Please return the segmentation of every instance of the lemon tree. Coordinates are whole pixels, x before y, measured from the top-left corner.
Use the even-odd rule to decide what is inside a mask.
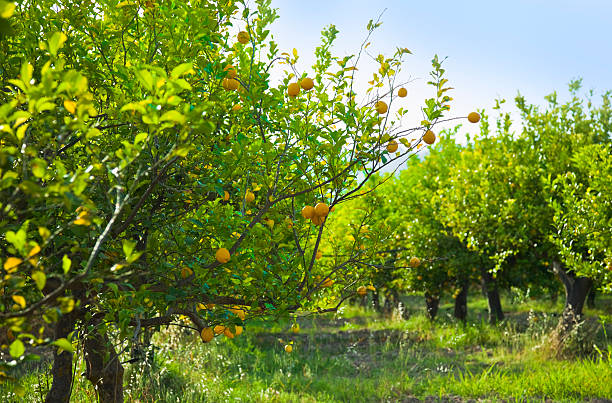
[[[336,253],[322,242],[325,229],[334,218],[334,207],[362,195],[366,181],[388,164],[410,158],[425,141],[448,108],[447,82],[439,59],[434,57],[431,83],[435,96],[424,101],[424,121],[408,127],[394,94],[401,83],[402,59],[411,52],[401,47],[391,56],[376,56],[379,67],[364,94],[357,94],[353,86],[368,38],[358,54],[338,57],[330,52],[338,31],[332,26],[323,30],[314,65],[303,71],[297,51],[280,52],[267,27],[278,16],[267,0],[248,6],[244,2],[106,1],[82,3],[46,1],[16,4],[1,14],[8,33],[0,42],[1,89],[0,96],[0,263],[3,272],[0,323],[10,331],[9,342],[1,347],[15,358],[16,365],[37,357],[27,354],[30,345],[55,344],[52,386],[47,400],[65,401],[70,392],[73,353],[84,354],[88,378],[95,386],[100,401],[114,401],[122,395],[122,356],[130,351],[135,362],[155,327],[175,324],[190,327],[205,343],[222,334],[229,338],[239,336],[250,318],[275,318],[295,312],[333,310],[353,294],[360,275],[351,264],[363,257],[363,248],[348,254]],[[286,69],[279,82],[271,79],[272,68]],[[366,31],[367,38],[381,23],[370,21]],[[45,336],[44,327],[53,327],[54,337]],[[312,212],[303,216],[303,207],[312,206]]]

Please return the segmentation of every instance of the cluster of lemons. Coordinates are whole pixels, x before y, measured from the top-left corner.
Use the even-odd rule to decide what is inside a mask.
[[[307,77],[302,79],[299,83],[290,83],[288,86],[287,91],[287,95],[293,98],[297,96],[300,92],[301,90],[302,89],[306,91],[311,90],[314,86],[314,81],[310,78]]]
[[[223,334],[227,337],[231,339],[242,334],[244,330],[242,326],[236,325],[234,327],[234,332],[232,332],[231,328],[226,326],[221,325],[217,325],[213,327],[206,327],[201,330],[200,335],[203,342],[206,343],[210,342],[215,336]],[[244,321],[246,314],[244,309],[238,306],[234,306],[228,310]],[[207,308],[214,307],[214,304],[210,304],[206,306]]]
[[[305,206],[301,211],[302,217],[306,219],[310,219],[314,225],[318,226],[322,225],[330,211],[332,211],[326,203],[320,202],[322,203],[318,203],[313,207],[309,205]]]

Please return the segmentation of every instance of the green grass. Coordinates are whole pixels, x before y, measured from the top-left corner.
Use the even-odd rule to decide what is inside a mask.
[[[302,331],[298,334],[287,332],[291,323],[287,321],[271,324],[251,322],[243,335],[231,341],[221,336],[205,346],[193,335],[176,328],[166,330],[156,336],[156,358],[151,364],[126,365],[125,384],[125,401],[130,402],[285,402],[408,401],[412,398],[455,401],[474,399],[485,401],[512,399],[516,401],[541,401],[549,398],[555,401],[579,402],[591,399],[612,399],[612,368],[608,351],[611,343],[600,324],[591,328],[585,340],[598,346],[589,357],[560,360],[552,357],[546,338],[558,320],[546,302],[530,301],[517,305],[504,301],[504,308],[511,311],[504,323],[494,326],[484,322],[481,309],[487,309],[482,299],[469,304],[471,312],[467,324],[458,323],[448,316],[451,301],[442,301],[438,318],[433,324],[423,316],[422,297],[411,296],[404,299],[405,307],[404,320],[397,315],[386,318],[358,307],[346,307],[340,314],[300,319]],[[40,401],[40,393],[46,391],[48,368],[43,366],[22,378],[25,396],[16,399],[14,385],[0,385],[0,401]],[[96,401],[91,385],[77,376],[72,402]],[[592,315],[611,315],[611,300],[599,300],[597,310],[588,312]],[[294,353],[287,354],[282,347],[290,341],[294,341]]]

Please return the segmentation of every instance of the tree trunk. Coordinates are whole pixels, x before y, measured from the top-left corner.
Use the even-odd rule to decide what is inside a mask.
[[[425,300],[426,304],[427,314],[430,320],[434,320],[437,314],[439,306],[439,298],[438,296],[430,295],[430,294],[426,292],[425,295]]]
[[[595,307],[595,300],[596,294],[595,287],[591,287],[589,294],[588,292],[587,301],[587,307],[591,309],[594,309]]]
[[[552,266],[555,273],[564,286],[566,295],[566,300],[564,309],[558,325],[558,333],[562,337],[574,328],[582,319],[582,312],[588,293],[591,288],[593,283],[592,279],[585,277],[579,277],[567,272],[558,261],[554,261]]]
[[[85,338],[84,343],[84,356],[86,364],[86,377],[93,385],[96,391],[97,396],[99,403],[119,403],[123,402],[123,377],[124,369],[119,360],[119,358],[106,333],[98,334],[98,330],[95,326]]]
[[[372,303],[374,308],[376,312],[380,313],[382,312],[380,304],[379,296],[379,292],[377,291],[376,291],[372,293]]]
[[[54,347],[53,356],[52,377],[53,379],[51,388],[46,396],[45,403],[68,403],[70,399],[72,386],[73,374],[72,368],[73,354],[65,350],[58,354],[58,349]],[[75,311],[65,314],[60,317],[55,325],[54,335],[54,339],[67,338],[70,332],[74,330],[76,312]]]
[[[454,317],[464,322],[466,321],[467,313],[467,302],[468,286],[468,282],[466,281],[462,284],[460,292],[455,299],[454,313]]]
[[[494,324],[504,319],[504,316],[501,305],[500,298],[495,279],[494,279],[489,271],[484,268],[481,269],[482,277],[482,284],[483,292],[486,294],[488,302],[489,318],[489,323]]]

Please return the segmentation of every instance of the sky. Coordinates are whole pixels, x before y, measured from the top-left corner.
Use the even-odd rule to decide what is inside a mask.
[[[447,57],[444,66],[454,100],[451,105],[450,116],[465,116],[472,110],[485,108],[489,114],[496,98],[507,99],[505,110],[518,117],[512,101],[519,91],[531,103],[544,105],[544,96],[556,90],[561,101],[568,98],[567,85],[570,80],[582,77],[585,90],[593,89],[597,95],[612,87],[612,0],[560,0],[436,1],[389,0],[369,1],[311,0],[307,1],[272,0],[272,6],[278,9],[280,17],[270,29],[281,50],[291,52],[295,47],[301,56],[297,66],[307,73],[314,60],[314,50],[320,42],[320,29],[333,23],[340,32],[332,53],[339,56],[356,53],[365,37],[367,22],[381,15],[383,24],[374,34],[369,49],[372,56],[380,53],[391,56],[397,47],[406,47],[414,53],[407,58],[401,78],[416,80],[407,86],[410,95],[403,101],[412,114],[408,117],[419,122],[403,122],[410,126],[420,123],[420,106],[425,98],[433,95],[426,84],[433,56]],[[359,78],[363,86],[372,77],[367,65],[362,65]],[[466,122],[462,132],[477,133],[477,127]]]

